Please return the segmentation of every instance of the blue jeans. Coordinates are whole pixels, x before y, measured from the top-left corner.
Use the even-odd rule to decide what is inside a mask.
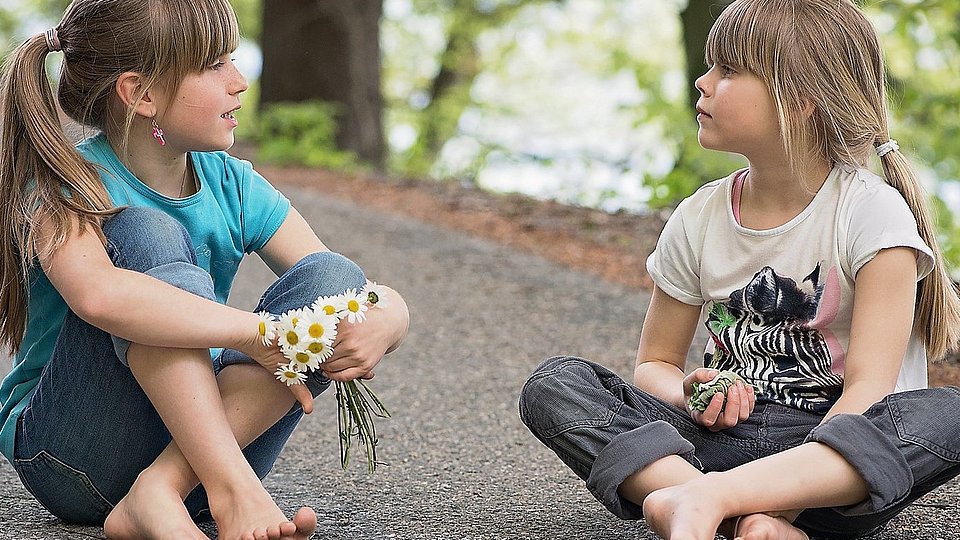
[[[714,433],[693,422],[687,412],[646,393],[597,364],[575,357],[554,357],[540,365],[523,387],[519,404],[521,418],[528,428],[585,482],[590,492],[611,512],[624,519],[642,519],[642,507],[618,495],[617,488],[629,476],[665,456],[679,455],[703,472],[723,471],[810,441],[821,442],[838,451],[863,477],[871,491],[867,500],[849,507],[812,509],[802,512],[793,524],[814,536],[843,539],[856,538],[877,530],[908,505],[960,473],[960,421],[954,412],[960,407],[960,389],[954,387],[930,389],[891,394],[860,415],[840,414],[820,424],[823,417],[772,403],[758,403],[748,419],[732,428]]]
[[[107,515],[127,492],[139,473],[149,465],[172,440],[168,430],[127,367],[125,355],[129,343],[104,332],[68,312],[52,357],[42,372],[37,389],[18,422],[13,464],[26,488],[54,515],[70,523],[101,524]],[[130,207],[109,219],[103,226],[109,255],[116,266],[144,273],[211,300],[215,299],[212,279],[206,271],[197,266],[193,245],[186,230],[176,220],[157,210]],[[359,267],[341,255],[326,252],[307,255],[267,289],[256,308],[276,314],[308,305],[321,295],[329,295],[364,286],[365,276]],[[255,473],[262,479],[267,475],[303,413],[297,404],[291,411],[243,450]],[[200,486],[184,502],[194,519],[210,518],[204,492]],[[255,362],[239,352],[227,349],[211,362],[214,373],[231,364]],[[330,381],[316,371],[307,383],[315,397],[328,387]]]

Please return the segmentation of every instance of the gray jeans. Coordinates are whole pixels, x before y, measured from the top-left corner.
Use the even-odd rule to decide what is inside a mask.
[[[758,403],[748,420],[732,428],[714,433],[693,422],[687,412],[642,391],[596,363],[573,357],[555,357],[543,362],[525,383],[520,398],[520,416],[529,429],[585,482],[590,492],[611,512],[624,519],[642,519],[641,507],[619,496],[616,489],[629,476],[662,457],[678,454],[703,472],[723,471],[813,440],[831,446],[861,473],[870,490],[869,499],[849,507],[809,509],[798,517],[794,524],[813,536],[842,539],[855,538],[876,531],[909,504],[960,473],[960,389],[954,387],[929,389],[891,394],[861,415],[840,414],[821,424],[822,417],[773,403]]]

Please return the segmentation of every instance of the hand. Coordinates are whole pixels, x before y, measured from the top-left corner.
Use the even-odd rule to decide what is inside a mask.
[[[351,323],[345,319],[341,320],[337,326],[337,337],[333,346],[334,355],[319,365],[325,375],[333,381],[347,381],[357,379],[372,379],[375,375],[374,370],[387,352],[396,342],[397,325],[391,319],[391,314],[384,310],[372,309],[366,312],[367,316],[365,321],[358,323]]]
[[[285,358],[275,340],[269,345],[264,345],[260,335],[255,330],[245,342],[234,348],[253,359],[273,376],[280,365],[287,365],[290,361]],[[313,396],[305,384],[295,384],[287,387],[293,395],[297,402],[299,402],[304,413],[309,415],[313,410]],[[250,328],[257,329],[260,319],[256,319],[251,323]],[[279,384],[286,384],[280,381],[275,381]]]
[[[685,405],[688,412],[693,420],[711,431],[715,432],[730,428],[747,419],[752,412],[755,405],[755,396],[753,390],[740,381],[730,387],[726,394],[719,392],[714,395],[704,411],[691,409],[688,403],[693,393],[693,382],[704,383],[709,382],[717,376],[718,371],[714,369],[698,368],[683,379],[683,386]]]

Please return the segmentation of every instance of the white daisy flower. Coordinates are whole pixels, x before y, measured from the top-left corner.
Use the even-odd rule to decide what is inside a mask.
[[[296,352],[291,359],[289,366],[299,373],[303,373],[309,371],[314,371],[319,368],[319,366],[321,359],[309,352],[309,348],[319,341],[314,343],[311,343],[305,351]]]
[[[322,363],[333,355],[334,350],[332,346],[322,341],[314,341],[307,346],[307,350],[311,355],[313,357],[317,359],[318,363],[317,367],[319,367],[319,363]]]
[[[316,312],[331,316],[336,316],[340,313],[346,310],[345,300],[342,295],[337,295],[335,296],[321,296],[311,305],[311,309]]]
[[[380,285],[375,282],[368,280],[365,286],[361,292],[361,294],[366,300],[366,302],[374,307],[380,308],[384,308],[389,304],[386,295],[386,288],[382,285]]]
[[[280,316],[278,324],[282,330],[288,330],[296,328],[300,319],[303,314],[303,309],[295,309],[286,312]]]
[[[276,319],[273,315],[265,311],[262,311],[256,314],[259,316],[258,331],[261,341],[264,346],[269,346],[277,339]]]
[[[366,301],[362,294],[355,289],[348,289],[343,295],[345,299],[346,309],[346,319],[351,323],[358,323],[363,321],[366,317],[365,313],[368,309]]]
[[[317,341],[322,341],[329,344],[333,343],[337,333],[336,326],[338,322],[336,315],[327,315],[324,311],[310,310],[304,310],[298,321],[297,330],[303,340],[310,342]]]
[[[291,386],[295,384],[302,384],[306,379],[306,375],[295,370],[293,364],[287,364],[279,367],[275,373],[276,377],[279,381],[284,382],[287,386]]]

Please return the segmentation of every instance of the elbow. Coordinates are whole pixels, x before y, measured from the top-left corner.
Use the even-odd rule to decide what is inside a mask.
[[[103,289],[98,288],[94,288],[85,292],[72,300],[68,304],[71,310],[81,319],[90,324],[99,328],[109,325],[111,315],[117,313],[112,305],[110,295],[103,292]]]

